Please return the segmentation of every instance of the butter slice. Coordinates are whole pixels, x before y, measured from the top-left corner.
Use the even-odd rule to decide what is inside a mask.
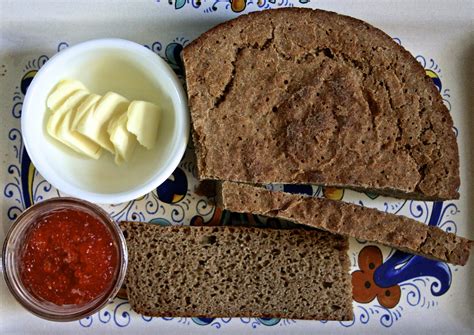
[[[77,152],[85,155],[93,159],[97,159],[101,156],[102,150],[100,146],[83,135],[72,129],[72,124],[75,117],[79,107],[77,107],[72,109],[64,115],[64,117],[58,128],[57,135],[59,140]]]
[[[160,111],[158,107],[150,102],[140,101],[133,101],[130,105],[127,112],[128,117],[127,130],[136,136],[139,143],[148,149],[152,149],[155,145],[157,136],[160,119]]]
[[[127,125],[128,117],[126,112],[121,115],[116,117],[109,123],[108,130],[108,134],[110,135],[110,139],[114,146],[115,152],[115,163],[118,164],[129,161],[137,145],[137,141],[136,137],[127,130]]]
[[[62,142],[58,135],[58,130],[59,126],[63,119],[66,113],[67,113],[72,109],[81,104],[83,100],[85,100],[88,95],[88,91],[84,90],[77,90],[64,101],[60,106],[49,118],[47,124],[47,132],[54,138]]]
[[[79,122],[76,129],[74,129],[113,154],[115,153],[114,146],[109,137],[107,130],[108,124],[111,119],[126,112],[129,105],[129,101],[119,94],[112,92],[108,92],[96,103],[95,108],[91,108],[82,118]]]
[[[101,96],[96,94],[90,94],[81,104],[81,105],[77,107],[74,118],[72,122],[72,129],[76,129],[78,125],[84,116],[84,115],[88,113],[90,109],[94,109],[96,104],[101,98]]]
[[[57,111],[66,100],[75,92],[80,90],[87,91],[87,88],[80,82],[76,80],[71,80],[67,79],[59,82],[55,87],[48,97],[47,102],[47,107],[52,110],[53,113]]]

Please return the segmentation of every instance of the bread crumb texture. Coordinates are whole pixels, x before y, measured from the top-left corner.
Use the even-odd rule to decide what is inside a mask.
[[[127,278],[127,292],[132,308],[139,313],[152,316],[240,317],[272,317],[302,319],[343,320],[352,320],[352,292],[349,272],[348,245],[347,239],[316,230],[288,229],[267,229],[223,226],[214,227],[162,226],[131,222],[122,224],[129,252],[129,260]]]
[[[433,200],[458,198],[459,176],[458,150],[451,117],[437,89],[420,64],[402,47],[381,31],[360,20],[326,11],[292,8],[255,12],[224,23],[207,32],[184,49],[184,61],[200,178],[259,183],[308,183],[350,187],[395,196]]]

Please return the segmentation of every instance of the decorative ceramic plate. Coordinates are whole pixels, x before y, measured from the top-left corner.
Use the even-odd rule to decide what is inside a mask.
[[[0,207],[0,240],[2,244],[8,228],[21,211],[33,204],[47,198],[63,196],[38,174],[23,146],[20,125],[22,103],[28,87],[38,70],[52,55],[78,42],[98,37],[121,37],[141,43],[167,60],[179,76],[183,78],[182,64],[179,56],[183,46],[214,25],[246,12],[280,7],[297,6],[328,9],[363,19],[382,29],[415,55],[439,90],[454,119],[461,157],[461,197],[459,201],[433,202],[399,200],[371,194],[312,186],[273,186],[288,191],[341,200],[411,217],[417,220],[472,239],[474,235],[469,218],[473,217],[472,168],[472,136],[469,131],[474,125],[471,77],[474,41],[472,17],[472,2],[415,1],[411,2],[377,1],[241,0],[170,0],[126,1],[112,0],[108,1],[41,2],[37,1],[0,2],[0,155],[1,159],[0,178],[3,194]],[[128,332],[144,334],[151,333],[329,333],[473,333],[474,284],[473,261],[463,268],[351,239],[350,257],[352,262],[351,276],[353,280],[354,320],[350,322],[334,322],[252,318],[154,318],[137,315],[125,299],[117,298],[100,312],[79,321],[70,323],[53,323],[36,318],[19,306],[8,292],[4,280],[0,280],[0,334],[27,333],[107,333]],[[263,222],[261,218],[224,212],[214,207],[209,199],[195,194],[196,168],[190,143],[183,161],[167,181],[151,193],[128,203],[104,207],[117,220],[149,221],[157,224],[196,225],[226,224],[236,220]]]

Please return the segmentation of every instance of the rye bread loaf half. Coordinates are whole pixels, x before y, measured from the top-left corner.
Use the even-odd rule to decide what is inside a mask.
[[[459,198],[459,159],[452,119],[435,85],[412,55],[382,31],[360,20],[326,11],[297,8],[288,8],[255,12],[218,25],[184,48],[183,56],[199,173],[199,178],[257,183],[307,183],[350,188],[405,198],[435,200]]]
[[[270,317],[304,319],[352,320],[352,290],[349,272],[348,243],[346,238],[315,230],[291,229],[264,229],[226,226],[212,227],[169,226],[165,227],[151,224],[130,222],[121,224],[128,244],[129,259],[126,286],[131,307],[138,313],[151,316],[222,317]]]
[[[458,265],[465,265],[468,259],[472,241],[444,231],[437,227],[429,226],[415,220],[406,217],[383,212],[378,210],[333,200],[273,191],[261,187],[224,181],[219,192],[220,197],[218,201],[222,207],[231,211],[257,214],[284,219],[297,223],[325,230],[332,233],[378,243],[404,251]]]

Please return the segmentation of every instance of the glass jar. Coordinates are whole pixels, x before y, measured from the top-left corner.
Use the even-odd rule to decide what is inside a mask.
[[[3,267],[4,275],[8,288],[19,303],[32,313],[42,318],[53,321],[71,321],[81,319],[90,315],[101,309],[117,294],[124,280],[127,266],[127,251],[125,239],[119,227],[104,210],[97,206],[88,202],[72,198],[53,198],[36,204],[24,211],[16,220],[8,232],[3,247]],[[117,254],[117,263],[111,283],[95,299],[80,305],[57,305],[38,297],[30,292],[24,285],[20,274],[21,258],[29,232],[34,228],[37,221],[51,212],[69,209],[87,213],[104,225],[110,234],[114,248]]]

